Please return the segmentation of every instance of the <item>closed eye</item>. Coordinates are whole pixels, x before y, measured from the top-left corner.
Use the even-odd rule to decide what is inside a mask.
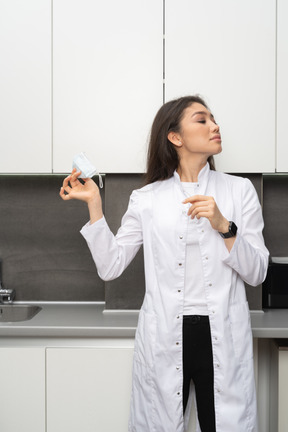
[[[192,119],[193,117],[198,115],[198,116],[202,115],[205,116],[204,120],[203,118],[198,120],[197,119],[195,120],[199,123],[205,124],[207,119],[208,118],[206,118],[209,115],[211,121],[217,125],[217,123],[214,117],[211,112],[210,115],[205,111],[197,111],[199,112],[194,112],[192,115]]]

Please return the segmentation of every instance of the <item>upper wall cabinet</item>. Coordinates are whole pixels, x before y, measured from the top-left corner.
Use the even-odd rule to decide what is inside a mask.
[[[288,12],[288,4],[287,0],[278,0],[277,7],[278,16],[277,17],[277,86],[277,172],[288,172],[288,145],[287,122],[287,112],[288,90],[288,30],[287,26]]]
[[[53,6],[53,159],[53,172],[67,172],[71,170],[73,156],[83,150],[101,173],[116,173],[144,172],[146,160],[147,139],[153,118],[163,101],[163,11],[162,0],[112,0],[108,1],[82,0],[55,0]]]
[[[200,94],[208,104],[220,126],[223,150],[221,155],[215,157],[217,170],[229,172],[275,172],[275,66],[276,4],[275,0],[244,0],[240,2],[233,0],[204,0],[200,1],[182,0],[166,0],[165,49],[165,100],[189,94]],[[283,78],[288,76],[286,63],[286,76],[283,72]],[[284,6],[285,0],[280,1]]]
[[[1,147],[0,168],[0,173],[24,173],[51,172],[51,4],[50,0],[27,0],[23,1],[15,0],[0,1],[0,56],[1,60],[0,77],[0,143]]]

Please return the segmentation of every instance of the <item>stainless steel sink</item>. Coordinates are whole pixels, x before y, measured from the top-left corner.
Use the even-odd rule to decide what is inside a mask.
[[[0,304],[0,322],[12,322],[25,321],[29,320],[35,316],[36,314],[40,312],[42,308],[36,305],[2,304]]]

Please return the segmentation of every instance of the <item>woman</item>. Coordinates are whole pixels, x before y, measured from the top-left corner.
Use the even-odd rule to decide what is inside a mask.
[[[192,398],[195,393],[198,417],[197,431],[208,432],[257,432],[257,416],[253,370],[253,353],[249,311],[243,280],[253,286],[260,284],[265,278],[268,262],[268,253],[262,238],[263,222],[261,208],[255,191],[250,180],[215,172],[212,156],[221,152],[221,139],[219,127],[204,101],[195,95],[165,103],[157,113],[151,131],[146,179],[147,185],[132,193],[127,211],[116,237],[112,234],[103,216],[99,191],[94,182],[88,178],[83,186],[78,180],[79,172],[74,171],[64,181],[60,194],[64,200],[79,199],[88,203],[90,221],[81,231],[87,242],[101,278],[107,281],[118,277],[130,263],[143,243],[144,247],[146,292],[140,312],[136,335],[133,371],[133,384],[129,428],[130,432],[183,432],[187,426]]]

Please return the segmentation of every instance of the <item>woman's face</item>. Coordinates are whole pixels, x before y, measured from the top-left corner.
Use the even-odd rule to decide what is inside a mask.
[[[178,149],[182,154],[182,156],[199,154],[205,156],[205,158],[220,153],[222,149],[221,142],[220,128],[216,123],[214,118],[210,111],[201,104],[197,103],[194,103],[185,109],[180,124],[180,133],[176,135],[179,136],[179,142],[174,142]]]

